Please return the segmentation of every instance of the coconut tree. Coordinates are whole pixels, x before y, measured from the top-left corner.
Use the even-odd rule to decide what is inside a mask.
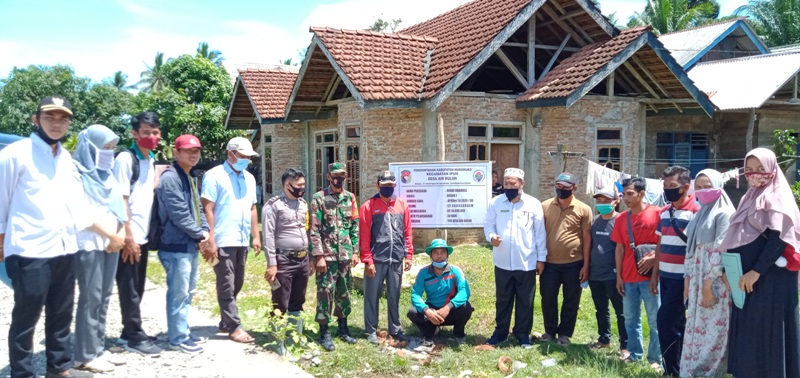
[[[157,92],[163,89],[167,83],[167,79],[163,72],[164,58],[164,54],[160,52],[157,52],[153,66],[147,66],[147,70],[141,73],[141,81],[136,85],[143,85],[142,90],[146,92]]]
[[[740,7],[734,12],[734,15],[741,16],[748,16],[749,20],[765,43],[770,47],[800,43],[800,0],[751,0],[748,4]]]
[[[710,0],[706,1],[696,1],[692,3],[696,6],[690,7],[689,0],[648,0],[643,12],[635,12],[628,23],[628,27],[633,27],[647,25],[651,25],[657,33],[662,34],[676,31],[703,24],[713,17],[713,15],[718,12],[719,5],[715,2]]]
[[[127,75],[122,73],[122,71],[116,71],[113,76],[105,81],[120,90],[126,90],[131,88],[134,86],[127,86]]]
[[[205,58],[209,60],[216,65],[219,66],[224,58],[219,50],[209,50],[209,46],[207,42],[202,42],[198,44],[197,52],[197,56]]]

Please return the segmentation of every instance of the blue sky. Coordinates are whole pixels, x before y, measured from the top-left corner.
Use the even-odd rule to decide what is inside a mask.
[[[251,0],[69,0],[0,0],[0,77],[6,77],[14,66],[66,64],[73,66],[78,74],[99,81],[120,70],[127,74],[129,83],[136,82],[147,64],[151,64],[156,52],[164,52],[167,58],[194,52],[200,41],[208,42],[211,48],[220,50],[229,63],[276,63],[287,58],[298,59],[298,52],[310,43],[309,26],[327,26],[343,28],[364,28],[378,18],[403,20],[401,28],[425,20],[470,0],[269,0],[256,2]],[[600,0],[602,11],[607,14],[616,12],[619,21],[627,20],[633,12],[644,9],[645,0]],[[729,14],[747,0],[720,0],[722,16]]]

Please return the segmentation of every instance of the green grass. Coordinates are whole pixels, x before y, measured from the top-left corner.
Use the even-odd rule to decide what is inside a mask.
[[[450,259],[451,263],[462,268],[469,282],[472,294],[470,300],[475,310],[467,329],[467,342],[464,346],[449,345],[427,365],[422,365],[416,360],[383,353],[364,339],[363,324],[363,295],[355,289],[350,296],[354,307],[349,319],[352,335],[360,340],[353,346],[336,340],[336,352],[322,353],[323,364],[305,369],[314,376],[331,377],[337,374],[343,377],[419,377],[427,375],[457,377],[462,370],[473,370],[473,377],[504,377],[497,367],[498,358],[505,356],[529,364],[515,376],[577,377],[660,377],[643,363],[625,365],[616,359],[618,346],[615,342],[611,348],[598,352],[590,351],[586,346],[597,338],[594,308],[588,289],[583,291],[576,329],[570,348],[562,348],[553,343],[539,343],[529,350],[520,349],[514,341],[508,341],[495,351],[475,352],[474,346],[483,343],[494,329],[495,301],[494,272],[490,249],[477,246],[457,247]],[[270,287],[263,278],[266,262],[263,255],[256,256],[251,252],[247,265],[247,278],[238,299],[239,311],[246,329],[257,327],[264,322],[263,314],[249,315],[247,311],[270,305]],[[193,303],[218,315],[213,269],[208,264],[201,262],[198,292]],[[404,315],[410,305],[410,290],[406,289],[401,294],[401,321],[406,335],[419,336],[419,332]],[[155,282],[164,285],[164,271],[154,252],[149,262],[148,277]],[[540,305],[540,294],[536,293],[533,332],[543,332],[543,326]],[[305,311],[313,313],[316,301],[313,275],[309,281]],[[386,299],[381,297],[380,329],[386,328]],[[415,264],[428,264],[429,258],[423,253],[415,256]],[[544,368],[541,361],[551,358],[557,361],[557,366]],[[266,335],[254,334],[258,343],[266,343]],[[450,328],[441,332],[445,339],[452,332]],[[647,324],[643,320],[644,335],[648,335]],[[316,334],[306,333],[311,338],[316,340]],[[617,328],[612,315],[612,329]],[[420,365],[417,371],[412,370],[413,365]]]

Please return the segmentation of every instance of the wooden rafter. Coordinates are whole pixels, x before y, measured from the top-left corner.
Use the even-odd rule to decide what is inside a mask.
[[[627,60],[623,64],[630,72],[645,88],[651,95],[657,99],[661,98],[636,70]]]
[[[563,49],[566,45],[570,38],[570,37],[569,33],[567,35],[562,42],[559,47],[559,48],[554,54],[541,74],[538,80],[540,80],[548,73],[555,63],[558,57],[561,53]]]
[[[613,71],[607,78],[606,82],[607,94],[608,97],[613,97],[614,95],[615,75],[615,71]]]
[[[329,101],[335,88],[338,84],[341,79],[336,73],[334,73],[323,95],[322,99],[322,103]],[[314,115],[318,115],[324,105],[317,106],[317,109]]]
[[[503,51],[501,46],[495,53],[498,57],[509,70],[516,79],[521,83],[524,88],[528,87],[527,81],[520,71],[507,55]]]
[[[664,89],[658,81],[652,74],[650,71],[634,54],[631,58],[634,62],[645,74],[654,84],[661,92],[665,97],[671,99],[671,97],[668,92]],[[683,109],[674,101],[673,104],[677,110],[683,113]]]
[[[551,3],[545,3],[540,8],[562,29],[566,32],[570,34],[573,39],[580,45],[583,46],[588,43],[577,33],[568,25],[565,22],[560,20],[558,14],[552,9],[547,5]]]

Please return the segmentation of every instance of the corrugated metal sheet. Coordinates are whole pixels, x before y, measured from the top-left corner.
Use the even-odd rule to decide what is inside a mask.
[[[699,89],[707,93],[711,101],[721,110],[753,108],[758,108],[791,79],[800,69],[800,52],[793,53],[764,55],[698,64],[687,74]]]
[[[689,62],[699,53],[704,50],[714,41],[729,29],[738,19],[728,21],[666,34],[660,36],[659,41],[669,50],[671,54],[681,66],[685,66]]]

